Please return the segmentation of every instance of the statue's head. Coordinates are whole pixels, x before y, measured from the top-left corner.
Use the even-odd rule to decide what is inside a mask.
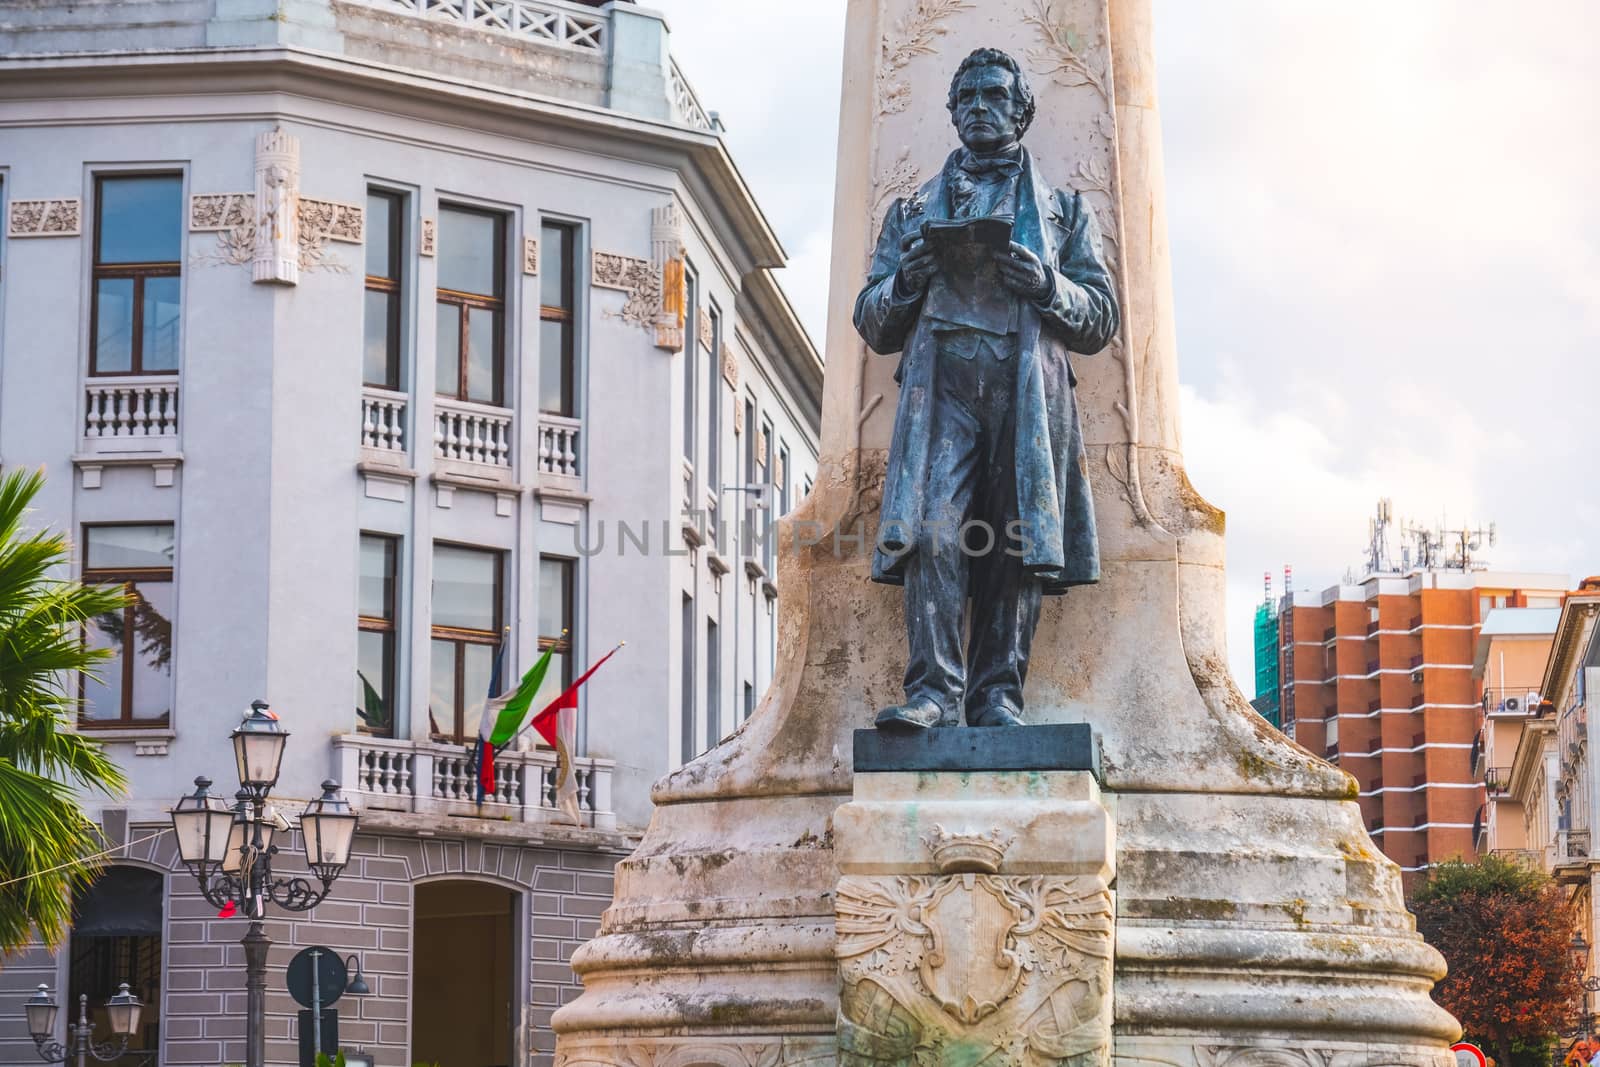
[[[1018,63],[1008,54],[997,49],[981,48],[971,53],[959,66],[952,80],[947,103],[960,139],[969,150],[985,154],[1004,148],[1020,140],[1031,123],[1035,112],[1035,98]]]

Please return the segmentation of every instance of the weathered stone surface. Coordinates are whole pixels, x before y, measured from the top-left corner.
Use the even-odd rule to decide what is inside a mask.
[[[778,580],[783,593],[777,674],[756,715],[730,740],[657,784],[657,811],[641,848],[617,869],[617,896],[598,937],[573,958],[586,992],[553,1020],[572,1064],[799,1063],[831,1041],[840,1008],[836,903],[860,863],[892,864],[892,854],[851,851],[854,732],[899,696],[904,653],[882,639],[903,632],[899,593],[867,582],[894,405],[893,359],[867,358],[849,318],[882,212],[939,166],[950,140],[944,93],[958,60],[979,44],[1023,56],[1042,115],[1025,143],[1078,188],[1099,212],[1121,288],[1125,328],[1113,349],[1076,365],[1103,565],[1101,583],[1047,603],[1034,644],[1026,701],[1029,722],[1090,724],[1102,742],[1107,840],[1115,830],[1114,1061],[1121,1067],[1445,1067],[1457,1025],[1427,997],[1444,964],[1416,935],[1395,867],[1372,846],[1359,817],[1353,780],[1268,728],[1237,690],[1224,665],[1222,516],[1186,480],[1178,438],[1177,377],[1148,0],[849,0],[822,449],[815,490],[781,526]],[[992,799],[949,801],[947,831],[966,808],[973,833],[994,810],[1034,803],[991,781]],[[872,848],[904,856],[918,838],[905,819],[882,818]],[[711,1042],[752,1041],[745,1060],[703,1050]],[[1050,1052],[1024,1048],[992,1063],[1048,1063]],[[875,775],[864,775],[853,803],[870,803]],[[628,1058],[644,1034],[654,1058]],[[929,878],[911,868],[891,877]]]

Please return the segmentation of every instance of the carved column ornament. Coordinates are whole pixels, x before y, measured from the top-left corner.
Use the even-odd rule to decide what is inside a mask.
[[[81,201],[77,198],[17,200],[10,202],[7,233],[11,237],[37,237],[78,236],[81,232]]]
[[[436,248],[436,221],[431,218],[423,218],[421,222],[419,245],[419,255],[429,257],[434,257]]]
[[[522,272],[528,276],[537,276],[539,272],[539,242],[537,238],[530,236],[524,236],[522,246]]]
[[[739,364],[737,356],[733,349],[726,343],[722,343],[720,353],[720,363],[722,376],[729,386],[737,390],[739,383]]]
[[[709,309],[703,307],[698,310],[697,319],[698,342],[700,346],[710,351],[714,348],[715,336],[712,324]]]
[[[258,135],[256,150],[255,224],[256,238],[252,259],[253,280],[258,283],[296,285],[299,279],[300,252],[298,207],[300,147],[298,138],[278,129]]]
[[[652,210],[652,265],[660,283],[660,303],[655,319],[656,347],[677,352],[683,348],[687,305],[682,220],[675,201]]]

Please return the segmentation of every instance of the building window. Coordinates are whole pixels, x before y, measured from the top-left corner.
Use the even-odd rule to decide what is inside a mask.
[[[91,727],[170,724],[172,701],[174,527],[169,524],[87,526],[84,531],[84,583],[121,585],[130,597],[124,609],[98,617],[85,627],[88,646],[109,651],[112,655],[98,666],[97,677],[83,677],[81,723]]]
[[[576,629],[575,608],[575,584],[576,560],[544,555],[540,559],[539,582],[539,651],[553,650],[550,666],[541,689],[534,702],[534,712],[541,710],[572,682],[572,636]]]
[[[369,189],[367,200],[363,375],[365,385],[392,390],[401,389],[401,368],[403,212],[404,200],[400,194]]]
[[[717,309],[713,306],[708,312],[709,331],[711,339],[711,346],[706,358],[707,376],[707,436],[708,440],[706,486],[709,493],[718,494],[721,488],[721,413],[723,388],[718,354],[721,342],[721,318]]]
[[[697,275],[686,264],[685,271],[686,315],[683,374],[683,428],[682,451],[684,461],[692,468],[695,464],[697,453],[696,394],[696,364],[699,345],[698,338],[699,297]],[[691,498],[690,507],[697,508],[698,504]]]
[[[748,720],[755,709],[755,693],[754,686],[748,681],[743,684],[743,719]]]
[[[763,419],[760,436],[756,442],[756,484],[768,485],[772,482],[771,466],[773,458],[773,428],[770,421]],[[770,578],[773,561],[774,539],[772,535],[774,515],[773,508],[777,503],[774,495],[768,495],[768,507],[760,513],[760,535],[762,539],[762,558]]]
[[[505,221],[502,215],[456,207],[441,207],[438,222],[438,270],[436,343],[436,391],[441,396],[498,406],[503,406],[505,243]]]
[[[459,743],[476,734],[491,682],[494,662],[502,637],[503,555],[498,552],[436,542],[433,551],[433,599],[430,698],[431,730],[435,737]]]
[[[156,871],[130,866],[111,866],[85,888],[74,892],[67,1002],[61,1008],[75,1022],[78,997],[87,995],[94,1041],[112,1040],[108,1021],[101,1007],[125,982],[143,1004],[138,1032],[129,1039],[126,1055],[112,1062],[131,1065],[154,1062],[152,1054],[160,1048],[164,877]]]
[[[571,225],[545,223],[542,227],[539,253],[541,278],[540,341],[540,411],[569,417],[576,416],[575,242],[576,232]]]
[[[387,737],[393,737],[396,684],[397,610],[399,541],[395,537],[362,533],[359,552],[358,629],[358,654],[356,688],[357,729],[363,733]]]
[[[163,374],[178,370],[182,244],[182,176],[161,174],[96,178],[95,188],[95,233],[91,314],[91,373],[97,375]]]
[[[695,738],[696,698],[695,612],[693,596],[684,593],[681,610],[681,647],[680,732],[681,762],[686,762],[696,754]]]
[[[706,690],[707,721],[706,726],[706,749],[714,747],[721,738],[722,730],[720,718],[720,647],[718,626],[715,620],[708,619],[706,623],[706,657],[707,661]]]
[[[777,461],[776,476],[777,512],[779,516],[785,515],[789,512],[791,504],[790,491],[791,477],[790,473],[791,455],[787,445],[780,443]]]

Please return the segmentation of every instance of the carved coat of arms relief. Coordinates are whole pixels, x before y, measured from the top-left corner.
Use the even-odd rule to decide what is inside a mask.
[[[940,875],[845,876],[838,885],[836,918],[842,989],[839,1025],[840,1063],[849,1067],[892,1064],[913,1067],[1102,1067],[1110,1062],[1113,910],[1110,890],[1098,876],[999,875],[999,860],[1007,844],[979,836],[945,834],[941,829],[927,842],[940,861]]]

